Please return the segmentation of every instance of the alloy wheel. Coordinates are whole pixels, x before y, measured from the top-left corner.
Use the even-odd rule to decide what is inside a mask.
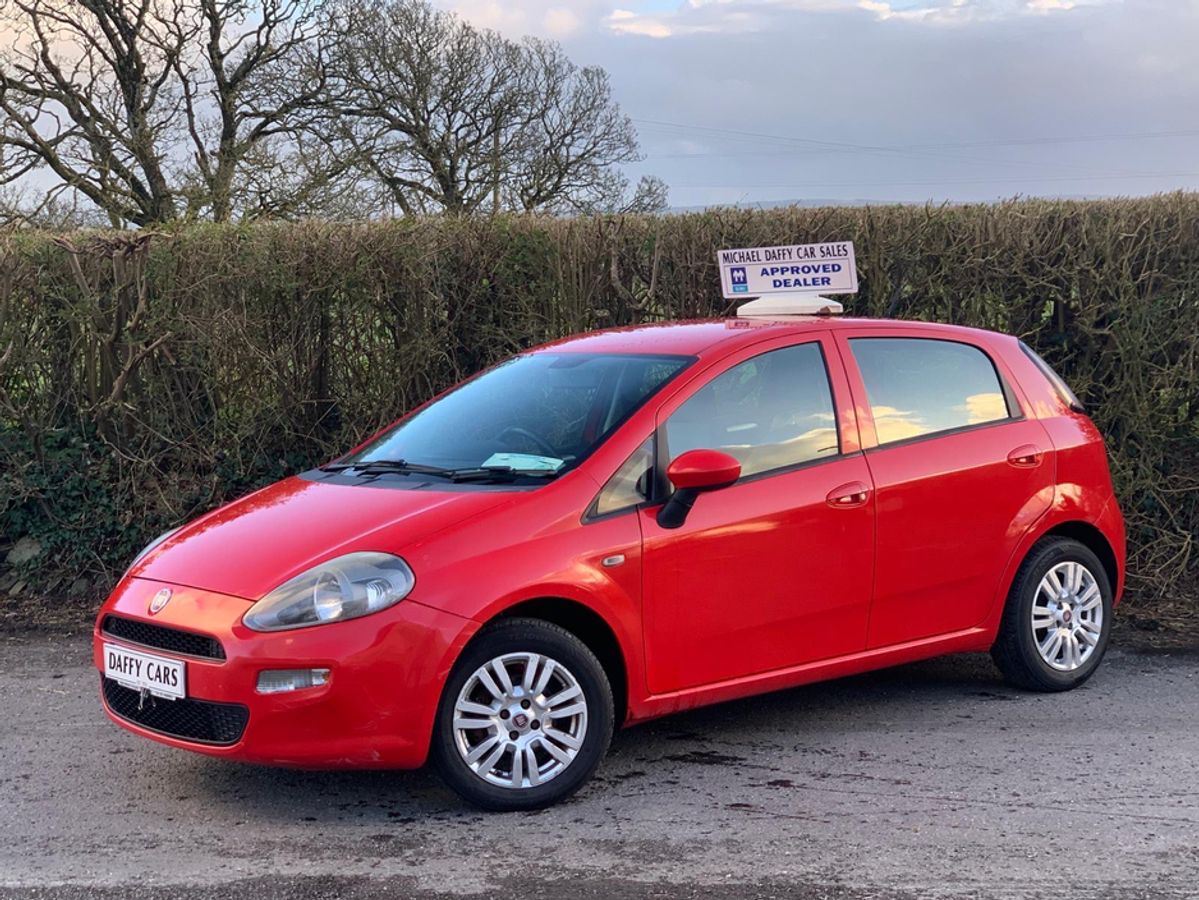
[[[540,653],[520,652],[501,655],[483,664],[467,679],[455,702],[452,725],[455,745],[464,763],[478,776],[493,785],[514,790],[533,788],[557,777],[573,763],[583,744],[589,722],[586,698],[577,678],[561,662]]]
[[[1103,600],[1100,587],[1095,577],[1087,567],[1076,561],[1066,561],[1053,566],[1044,575],[1038,585],[1031,609],[1031,623],[1034,641],[1041,659],[1053,669],[1065,672],[1076,670],[1085,664],[1099,644],[1103,628]]]

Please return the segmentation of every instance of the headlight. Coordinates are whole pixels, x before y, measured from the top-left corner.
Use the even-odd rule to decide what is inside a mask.
[[[252,630],[266,632],[308,627],[360,617],[392,606],[408,595],[414,585],[414,575],[405,561],[391,554],[375,552],[358,552],[345,555],[320,564],[281,585],[255,604],[244,616],[243,623]]]
[[[179,526],[159,535],[154,539],[140,551],[129,565],[122,576],[122,579],[140,562],[153,550],[168,539],[183,527]]]

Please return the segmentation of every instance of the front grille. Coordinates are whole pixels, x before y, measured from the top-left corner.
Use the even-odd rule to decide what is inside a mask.
[[[103,678],[104,698],[110,710],[118,717],[160,734],[189,741],[217,745],[228,745],[236,743],[245,731],[249,716],[248,709],[243,705],[188,699],[167,700],[147,695],[142,702],[139,691],[127,688],[108,678]]]
[[[226,659],[225,651],[218,640],[210,636],[107,614],[104,619],[101,628],[103,634],[144,646],[174,653],[218,660]]]

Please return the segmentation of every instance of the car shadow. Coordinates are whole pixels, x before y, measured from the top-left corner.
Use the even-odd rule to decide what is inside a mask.
[[[618,732],[592,789],[585,788],[569,805],[603,802],[605,786],[644,775],[647,763],[735,764],[738,758],[726,752],[727,748],[769,742],[780,734],[839,737],[857,722],[878,720],[904,698],[926,705],[938,703],[974,709],[980,701],[1015,701],[1026,695],[1005,685],[985,654],[963,654],[781,691],[676,714]],[[432,821],[473,822],[483,815],[449,791],[429,768],[417,771],[310,771],[282,769],[174,754],[171,763],[179,769],[170,775],[182,795],[204,797],[206,803],[228,804],[241,818],[310,823],[407,824]],[[378,836],[394,852],[397,837]]]
[[[862,723],[873,723],[897,716],[897,703],[918,702],[925,709],[941,704],[950,708],[973,709],[979,701],[1014,701],[1027,694],[1005,684],[987,654],[972,653],[949,656],[759,695],[666,716],[619,732],[614,738],[608,759],[613,760],[629,755],[653,762],[653,751],[668,743],[667,760],[721,764],[721,747],[767,744],[783,735],[819,740],[821,735],[831,739],[859,729]]]

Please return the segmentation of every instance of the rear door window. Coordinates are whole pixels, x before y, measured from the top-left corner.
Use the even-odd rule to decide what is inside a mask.
[[[849,343],[865,385],[878,440],[881,445],[1008,419],[1013,416],[1002,382],[991,359],[980,349],[968,344],[934,338],[850,338]]]

